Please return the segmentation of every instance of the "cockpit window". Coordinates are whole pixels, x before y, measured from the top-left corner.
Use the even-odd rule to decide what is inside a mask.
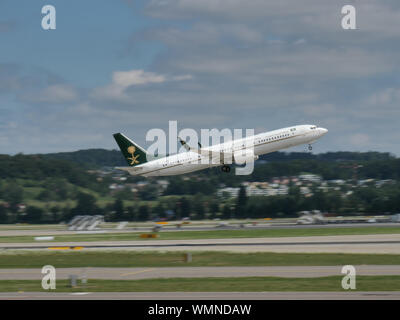
[[[310,129],[316,129],[316,126],[311,126]]]

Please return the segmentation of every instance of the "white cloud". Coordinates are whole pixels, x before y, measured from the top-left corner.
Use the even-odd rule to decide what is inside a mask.
[[[50,85],[46,87],[41,90],[37,90],[30,92],[21,93],[19,97],[22,101],[32,103],[64,103],[68,102],[75,101],[79,96],[77,92],[72,86],[63,84],[56,84],[54,85]]]
[[[152,83],[161,83],[166,81],[166,76],[162,75],[151,72],[146,72],[143,70],[132,70],[128,71],[120,71],[114,72],[113,77],[113,84],[119,87],[124,88],[128,87],[132,85],[142,85]]]
[[[153,84],[160,84],[169,81],[180,81],[189,80],[193,77],[191,75],[187,75],[169,76],[163,74],[159,74],[152,72],[147,72],[143,70],[132,70],[128,71],[117,71],[113,73],[112,79],[112,83],[104,87],[96,88],[93,91],[91,95],[92,97],[102,99],[115,99],[124,101],[130,98],[126,95],[125,90],[133,86],[141,86]]]
[[[274,1],[256,0],[249,1],[244,4],[242,0],[152,0],[147,7],[148,14],[158,18],[174,19],[179,18],[193,18],[193,16],[212,17],[236,19],[240,18],[251,19],[263,19],[266,17],[297,14],[308,14],[316,12],[322,12],[327,11],[334,6],[334,4],[313,0],[303,0],[301,3],[296,0],[282,0],[278,2]]]

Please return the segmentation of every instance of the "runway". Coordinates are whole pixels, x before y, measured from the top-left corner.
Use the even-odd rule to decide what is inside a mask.
[[[68,279],[70,275],[76,275],[80,278],[84,276],[85,278],[90,279],[131,280],[169,278],[192,278],[215,277],[273,277],[296,278],[308,278],[332,276],[344,276],[341,272],[342,266],[265,266],[261,267],[169,267],[145,268],[56,268],[56,275],[57,279]],[[0,280],[40,280],[44,277],[39,268],[37,269],[0,269]],[[373,276],[374,275],[400,275],[400,266],[396,265],[355,265],[357,275]]]
[[[304,229],[327,228],[344,228],[367,227],[400,227],[400,223],[335,223],[311,225],[298,225],[295,223],[259,223],[255,225],[246,222],[242,228],[238,222],[234,224],[220,227],[216,224],[212,225],[185,225],[179,228],[172,224],[170,225],[162,226],[162,232],[198,231],[238,230],[276,229]],[[113,228],[103,228],[92,231],[73,231],[65,229],[59,229],[55,230],[49,229],[6,229],[4,230],[0,229],[0,236],[46,236],[69,235],[83,234],[102,233],[132,233],[134,232],[139,233],[152,232],[152,227],[127,227],[120,230]]]
[[[0,293],[0,300],[233,300],[326,300],[400,300],[400,291],[382,292],[374,292],[340,291],[338,292],[96,292],[62,293],[40,292],[20,292]]]
[[[400,254],[400,234],[376,234],[372,235],[351,235],[329,236],[293,237],[257,238],[207,239],[181,240],[146,240],[124,241],[102,241],[62,242],[32,243],[0,243],[0,249],[9,250],[49,250],[51,247],[53,250],[78,247],[84,250],[132,250],[155,251],[219,251],[242,252],[266,252],[321,253],[355,253],[388,254]]]

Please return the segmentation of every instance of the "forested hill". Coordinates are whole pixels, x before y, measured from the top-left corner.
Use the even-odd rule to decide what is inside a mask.
[[[28,155],[18,154],[14,156],[0,154],[0,182],[4,179],[11,179],[15,181],[19,179],[42,181],[48,178],[55,178],[64,179],[72,184],[85,187],[96,183],[95,177],[87,172],[87,169],[73,162],[60,159],[52,159],[42,155]]]
[[[80,150],[72,152],[65,152],[55,153],[43,154],[44,157],[53,159],[66,160],[78,163],[84,165],[99,167],[104,167],[125,166],[127,165],[125,160],[121,152],[116,150],[96,149],[88,149],[86,150]]]
[[[315,154],[307,152],[274,152],[260,157],[260,160],[271,161],[271,162],[278,161],[307,160],[334,161],[377,161],[395,159],[395,157],[389,153],[371,152],[330,152],[318,154]],[[66,152],[46,154],[40,155],[44,157],[54,159],[66,160],[89,166],[104,167],[125,166],[126,162],[119,150],[91,149],[86,150],[81,150],[73,152]]]
[[[275,152],[260,156],[260,159],[271,161],[281,161],[304,160],[310,160],[333,161],[367,161],[388,160],[397,158],[394,155],[387,152],[383,153],[379,152],[352,152],[341,151],[337,152],[330,152],[317,154],[306,152]]]

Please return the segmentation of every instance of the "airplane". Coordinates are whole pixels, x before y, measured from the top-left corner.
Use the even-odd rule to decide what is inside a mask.
[[[222,172],[230,172],[230,166],[227,164],[243,164],[249,161],[255,161],[261,155],[273,152],[295,146],[305,144],[309,144],[309,150],[312,150],[312,144],[328,132],[327,129],[313,125],[299,125],[262,133],[249,137],[242,138],[203,148],[199,142],[199,148],[192,148],[184,141],[178,137],[179,140],[187,152],[179,153],[158,159],[151,160],[151,155],[144,149],[121,133],[112,134],[129,166],[127,167],[116,167],[116,169],[125,171],[132,175],[139,175],[147,177],[154,176],[170,176],[183,174],[221,165]]]

